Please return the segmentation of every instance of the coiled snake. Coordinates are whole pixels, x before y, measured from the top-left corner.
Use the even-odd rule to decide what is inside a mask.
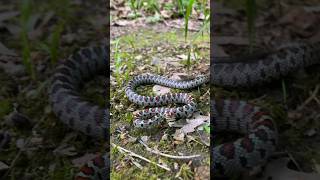
[[[246,134],[244,137],[239,139],[234,142],[222,144],[214,147],[212,152],[213,162],[212,168],[214,173],[213,176],[230,176],[238,174],[245,171],[249,171],[258,166],[264,164],[276,148],[277,140],[277,131],[270,115],[267,111],[243,101],[215,100],[211,101],[212,118],[211,121],[216,131],[221,131],[226,130],[237,131]],[[288,74],[300,68],[306,67],[320,62],[319,60],[320,54],[320,43],[307,43],[301,42],[284,45],[279,48],[273,53],[263,58],[251,62],[213,63],[212,68],[213,76],[211,76],[211,82],[216,85],[232,87],[247,86],[251,86],[264,83]]]
[[[80,50],[68,58],[65,62],[58,66],[53,76],[51,85],[49,89],[49,98],[53,111],[62,122],[72,128],[95,138],[106,140],[108,135],[107,128],[109,114],[108,109],[104,109],[87,101],[80,97],[79,90],[80,87],[85,81],[90,79],[100,73],[105,73],[107,69],[107,59],[109,59],[108,48],[105,44],[100,46],[84,48]],[[78,180],[93,179],[107,179],[109,176],[108,172],[109,164],[109,159],[106,151],[105,154],[97,157],[82,167],[80,173],[74,178]]]
[[[243,101],[219,100],[212,100],[211,105],[212,117],[211,122],[215,126],[214,131],[227,130],[231,130],[241,132],[247,134],[243,137],[233,142],[221,144],[213,148],[212,153],[214,174],[210,176],[228,176],[248,170],[265,163],[267,159],[274,151],[277,143],[277,133],[275,125],[269,113],[256,106]],[[89,79],[97,73],[105,71],[107,67],[106,59],[108,59],[107,46],[100,46],[81,49],[58,67],[53,77],[51,86],[49,90],[49,98],[54,112],[60,120],[72,128],[93,137],[103,139],[107,138],[108,109],[103,109],[82,99],[79,95],[78,89],[83,82]],[[236,87],[241,86],[249,86],[265,82],[279,77],[297,69],[317,63],[320,56],[319,43],[309,44],[299,43],[281,47],[274,53],[261,59],[251,62],[218,63],[212,62],[211,83],[215,85],[222,86]],[[203,76],[191,81],[179,82],[171,80],[158,76],[141,75],[134,78],[130,81],[126,90],[126,94],[131,101],[144,106],[157,106],[175,102],[187,104],[182,107],[176,108],[150,108],[140,112],[137,116],[134,122],[135,126],[144,128],[157,124],[167,116],[184,117],[191,116],[196,108],[196,104],[190,95],[185,93],[171,94],[156,97],[140,96],[133,91],[137,85],[154,83],[176,88],[186,89],[198,86],[208,81],[208,77]],[[105,155],[97,157],[82,168],[76,179],[105,179],[109,178],[107,169],[109,168],[109,159],[106,152]]]
[[[218,145],[211,150],[213,161],[213,172],[212,177],[235,175],[245,171],[249,171],[257,166],[265,164],[268,158],[275,150],[277,143],[277,130],[269,112],[259,107],[244,101],[217,99],[211,100],[211,113],[212,111],[211,123],[213,123],[214,131],[224,131],[226,130],[239,132],[245,134],[245,136],[235,141]],[[213,61],[211,73],[211,83],[218,86],[234,87],[245,86],[250,86],[267,82],[296,70],[301,67],[305,67],[319,62],[317,58],[320,57],[319,44],[315,43],[313,44],[297,43],[283,46],[279,48],[273,53],[265,57],[249,62],[217,62]],[[126,94],[130,101],[140,105],[152,107],[139,112],[135,117],[134,126],[141,128],[149,128],[160,123],[166,116],[181,117],[189,117],[196,109],[196,104],[191,96],[185,93],[168,94],[159,96],[143,96],[139,95],[134,91],[137,86],[144,84],[158,84],[173,88],[184,89],[188,89],[193,88],[209,81],[207,76],[200,76],[193,80],[189,81],[176,81],[155,75],[139,75],[130,81],[126,89]],[[169,103],[185,103],[184,107],[172,108],[156,107]]]
[[[170,103],[182,103],[187,104],[181,107],[175,108],[167,108],[163,107],[159,108],[151,108],[141,111],[136,115],[136,119],[134,120],[134,124],[136,127],[143,128],[151,127],[159,123],[167,117],[175,117],[179,118],[188,117],[193,114],[196,109],[196,104],[193,99],[189,94],[185,93],[176,93],[174,94],[170,93],[163,95],[151,97],[138,95],[134,90],[138,85],[145,84],[157,84],[179,89],[188,89],[196,87],[200,85],[209,81],[208,76],[199,76],[195,79],[190,81],[177,81],[156,75],[139,75],[134,78],[129,82],[125,92],[130,101],[143,106],[147,106],[151,107],[163,105]]]

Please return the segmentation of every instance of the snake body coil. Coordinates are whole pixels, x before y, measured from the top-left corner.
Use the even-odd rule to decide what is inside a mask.
[[[211,82],[215,85],[221,86],[236,87],[241,87],[252,86],[269,82],[274,79],[276,79],[286,75],[291,72],[293,72],[300,68],[306,67],[314,64],[319,63],[320,51],[320,42],[316,43],[302,43],[293,43],[284,45],[279,48],[273,53],[263,58],[261,58],[251,62],[244,62],[222,63],[215,63],[213,58],[213,64],[211,64],[212,71]]]
[[[134,90],[138,85],[145,84],[157,84],[169,87],[180,89],[188,89],[196,87],[210,80],[207,76],[200,76],[193,80],[189,81],[177,81],[156,75],[140,75],[132,79],[128,84],[126,90],[126,94],[130,101],[142,106],[147,106],[152,107],[164,105],[171,103],[182,103],[186,105],[176,108],[164,108],[166,107],[157,108],[159,107],[146,109],[138,113],[135,118],[134,123],[135,127],[145,128],[159,124],[165,117],[169,116],[171,117],[182,118],[191,116],[196,109],[196,104],[193,99],[189,94],[185,93],[171,93],[163,95],[151,97],[138,95]]]
[[[252,169],[256,166],[264,164],[275,149],[277,142],[277,130],[269,113],[261,108],[243,101],[219,100],[211,100],[211,107],[212,117],[211,122],[215,127],[214,131],[230,130],[247,134],[243,137],[233,142],[221,144],[213,148],[212,154],[213,162],[213,176],[228,176]],[[75,129],[95,138],[106,139],[107,135],[108,111],[86,101],[79,96],[79,86],[97,74],[106,70],[108,57],[106,45],[101,47],[83,48],[58,67],[53,77],[51,86],[49,90],[49,98],[54,112],[62,122]],[[236,87],[241,86],[253,86],[284,75],[301,67],[305,67],[319,62],[320,52],[320,47],[319,43],[308,44],[298,43],[279,48],[275,53],[253,62],[219,63],[214,62],[211,66],[211,83],[218,86]],[[175,88],[186,89],[198,86],[208,81],[208,77],[203,76],[191,81],[174,81],[160,76],[140,75],[130,81],[126,89],[126,94],[131,101],[140,105],[153,107],[142,111],[138,113],[134,122],[135,127],[145,128],[160,123],[166,116],[183,117],[191,116],[196,109],[196,104],[190,95],[185,93],[169,94],[154,97],[138,95],[134,90],[138,86],[144,84],[158,84]],[[109,178],[107,170],[109,166],[109,158],[105,155],[97,157],[82,168],[76,179],[105,179]],[[186,104],[182,107],[174,108],[154,107],[174,102]]]
[[[277,130],[271,116],[268,111],[264,110],[259,107],[244,101],[224,100],[215,99],[211,101],[211,110],[212,114],[211,123],[213,123],[214,131],[235,131],[245,134],[245,136],[233,142],[225,143],[215,146],[211,152],[213,160],[213,172],[212,177],[235,175],[245,171],[249,171],[258,166],[265,164],[268,158],[275,150],[277,143]],[[285,75],[302,67],[310,66],[319,62],[320,52],[320,47],[319,43],[308,44],[302,43],[296,43],[283,46],[279,48],[272,54],[263,58],[250,62],[215,63],[211,64],[211,84],[219,86],[234,87],[242,87],[251,86],[267,82]],[[142,84],[158,84],[173,88],[184,89],[194,88],[208,81],[204,75],[192,81],[176,81],[167,79],[159,76],[147,75],[141,75],[134,78],[129,83],[126,90],[126,94],[130,101],[143,106],[158,106],[173,103],[182,103],[187,104],[182,107],[176,108],[170,108],[158,107],[146,109],[138,113],[134,122],[135,127],[144,128],[158,124],[168,114],[175,117],[189,117],[196,109],[196,105],[191,96],[185,93],[169,94],[154,97],[146,96],[141,96],[134,92],[135,87]]]
[[[71,128],[82,132],[95,138],[102,139],[107,139],[108,134],[107,131],[108,113],[109,115],[108,109],[104,109],[87,101],[80,97],[80,93],[79,90],[81,85],[86,81],[91,79],[98,74],[106,72],[107,68],[107,59],[109,59],[109,54],[107,54],[107,46],[101,45],[103,46],[83,48],[68,58],[65,62],[58,66],[53,76],[51,86],[49,89],[49,98],[53,111],[62,122]],[[105,179],[110,176],[107,174],[109,160],[106,151],[105,155],[99,156],[94,159],[81,168],[80,172],[75,179]]]
[[[277,144],[277,130],[270,115],[267,111],[243,101],[217,100],[213,100],[211,104],[212,117],[211,122],[215,128],[214,131],[226,131],[224,130],[237,131],[246,135],[234,142],[221,144],[213,148],[212,154],[213,160],[213,176],[229,176],[236,175],[242,172],[251,170],[259,165],[263,165],[274,151]],[[263,58],[250,62],[218,63],[213,62],[211,73],[212,71],[211,81],[214,85],[230,87],[246,87],[261,84],[286,75],[298,69],[319,63],[320,51],[320,43],[302,43],[295,43],[282,46],[273,53]]]

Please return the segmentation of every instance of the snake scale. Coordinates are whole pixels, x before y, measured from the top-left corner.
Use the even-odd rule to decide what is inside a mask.
[[[58,66],[52,78],[51,85],[49,89],[49,98],[53,111],[60,120],[71,128],[75,129],[95,138],[106,140],[108,136],[108,121],[109,111],[89,102],[85,100],[80,95],[79,89],[86,81],[91,79],[96,75],[105,73],[108,67],[107,59],[109,59],[108,49],[108,45],[99,45],[101,46],[83,48],[69,57],[68,59]],[[108,172],[109,164],[109,159],[106,151],[104,155],[98,156],[81,168],[80,172],[75,177],[76,180],[98,179],[107,179],[109,176]]]
[[[211,123],[213,123],[214,131],[233,131],[245,134],[245,136],[233,142],[224,143],[214,147],[211,151],[213,173],[211,177],[227,177],[250,171],[256,167],[265,164],[268,158],[275,150],[277,143],[277,129],[269,112],[257,106],[244,101],[221,99],[215,99],[211,101]],[[247,87],[267,82],[285,75],[302,67],[310,66],[319,62],[318,57],[320,57],[320,47],[319,43],[313,43],[309,44],[300,42],[282,46],[273,53],[264,57],[249,62],[218,62],[212,61],[211,70],[210,83],[214,85],[226,87]],[[143,96],[136,93],[135,88],[140,85],[147,84],[156,84],[179,89],[188,89],[196,87],[209,81],[208,76],[199,75],[196,79],[189,81],[176,81],[156,75],[138,75],[129,82],[125,92],[130,101],[145,107],[151,107],[141,111],[135,115],[134,126],[138,128],[150,128],[161,123],[168,116],[177,118],[184,117],[190,117],[196,109],[196,104],[191,96],[186,93],[167,94],[158,96]],[[186,104],[181,107],[173,108],[157,107],[170,103],[181,103]]]
[[[212,123],[215,131],[229,130],[244,133],[245,136],[233,142],[220,144],[211,150],[213,161],[213,176],[229,176],[246,171],[265,163],[267,159],[275,150],[277,143],[277,130],[269,113],[259,107],[244,101],[228,100],[224,99],[218,100],[211,100]],[[79,94],[80,86],[95,75],[106,70],[108,55],[107,46],[103,46],[83,48],[71,56],[56,69],[49,91],[49,98],[53,111],[62,122],[72,128],[95,138],[104,139],[108,136],[107,130],[108,118],[108,109],[101,108],[84,100]],[[307,44],[303,43],[297,43],[278,48],[276,52],[265,57],[252,62],[216,63],[211,64],[211,70],[210,83],[219,86],[235,87],[256,85],[287,74],[300,68],[316,64],[320,55],[320,43]],[[155,107],[144,110],[137,114],[133,125],[140,128],[148,128],[159,123],[168,116],[172,117],[189,117],[196,109],[196,104],[191,96],[185,93],[168,94],[154,97],[138,95],[135,91],[136,87],[143,84],[156,84],[183,89],[191,89],[209,81],[208,76],[202,76],[190,81],[176,81],[155,75],[139,75],[132,79],[125,90],[129,100],[143,106],[159,106],[174,102],[186,104],[177,108],[165,108]],[[108,179],[109,159],[107,153],[94,159],[83,166],[75,179]]]

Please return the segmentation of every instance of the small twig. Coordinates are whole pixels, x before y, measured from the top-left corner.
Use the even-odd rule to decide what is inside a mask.
[[[295,159],[294,158],[291,153],[287,152],[288,155],[290,159],[295,165],[299,171],[302,171],[302,169]]]
[[[208,93],[210,96],[210,89],[206,91],[202,96],[203,97],[207,95]]]
[[[316,96],[318,93],[320,86],[320,85],[317,85],[315,89],[312,93],[309,98],[304,101],[302,105],[301,105],[296,109],[300,111],[301,110],[308,104],[313,100],[317,101],[317,103],[319,103],[318,100],[319,101]]]
[[[251,101],[255,103],[260,101],[264,99],[265,97],[266,99],[266,95],[262,95],[262,96],[256,98]]]
[[[5,177],[9,176],[9,175],[14,167],[15,167],[16,162],[17,162],[22,154],[23,150],[24,152],[30,144],[31,140],[31,137],[28,137],[25,142],[23,146],[23,148],[20,148],[14,159],[11,161],[9,169],[4,175],[3,177]],[[37,122],[32,128],[32,130],[36,129],[40,124],[41,123],[44,121],[44,118],[41,118],[40,121]]]
[[[149,147],[141,140],[139,140],[139,144],[140,142],[146,149],[148,151],[155,154],[166,157],[174,159],[191,159],[196,158],[202,156],[200,155],[183,156],[178,156],[166,154],[161,152],[157,150],[154,150]],[[133,138],[133,137],[128,134],[127,135],[128,137]]]
[[[149,147],[143,142],[140,139],[139,141],[146,149],[148,151],[155,154],[166,157],[174,159],[191,159],[200,157],[202,155],[198,155],[184,156],[179,156],[171,155],[163,153],[158,150],[154,150]]]
[[[111,143],[112,146],[116,148],[121,152],[124,153],[124,152],[133,157],[136,157],[141,159],[147,162],[155,165],[168,171],[171,171],[171,169],[162,165],[156,163],[151,161],[151,160],[148,159],[133,152],[113,143]]]
[[[320,101],[315,95],[314,99],[318,104],[319,105],[320,105]]]

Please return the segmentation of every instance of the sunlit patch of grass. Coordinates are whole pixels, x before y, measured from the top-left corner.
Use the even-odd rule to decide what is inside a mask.
[[[160,12],[160,9],[158,1],[154,0],[130,0],[128,3],[129,7],[133,10],[134,14],[133,18],[136,18],[140,16],[142,14],[139,11],[143,10],[148,13],[153,14],[155,16],[157,13],[159,16]]]
[[[140,17],[140,15],[138,11],[140,10],[142,6],[142,2],[144,1],[141,0],[130,0],[129,4],[130,2],[129,6],[134,12],[134,16],[132,17],[137,18],[139,15]]]
[[[193,6],[194,0],[189,0],[189,3],[186,10],[185,19],[185,25],[184,30],[185,30],[184,32],[185,36],[185,40],[187,40],[188,35],[188,31],[189,19],[192,12],[192,8]]]
[[[184,31],[185,42],[189,45],[188,53],[188,57],[186,62],[186,66],[188,73],[190,70],[191,66],[191,62],[190,58],[192,49],[193,51],[193,47],[194,39],[198,36],[202,34],[203,36],[203,31],[208,28],[207,24],[208,25],[210,21],[210,11],[209,11],[205,8],[204,8],[206,4],[206,0],[201,3],[200,4],[202,8],[202,10],[206,18],[206,19],[203,24],[201,29],[200,30],[192,40],[187,41],[188,36],[188,32],[189,20],[192,13],[193,6],[195,2],[194,0],[189,0],[189,2],[187,6],[186,7],[186,11],[184,17],[185,24]]]
[[[122,80],[128,80],[130,72],[132,71],[134,67],[134,62],[133,64],[134,57],[129,54],[129,53],[121,51],[119,45],[120,47],[120,42],[122,42],[122,39],[120,38],[115,41],[114,55],[115,67],[115,74],[116,80],[119,85],[124,81]]]
[[[176,176],[177,177],[181,177],[183,179],[192,179],[193,177],[193,172],[188,164],[182,164],[182,166],[181,166],[179,171]]]

